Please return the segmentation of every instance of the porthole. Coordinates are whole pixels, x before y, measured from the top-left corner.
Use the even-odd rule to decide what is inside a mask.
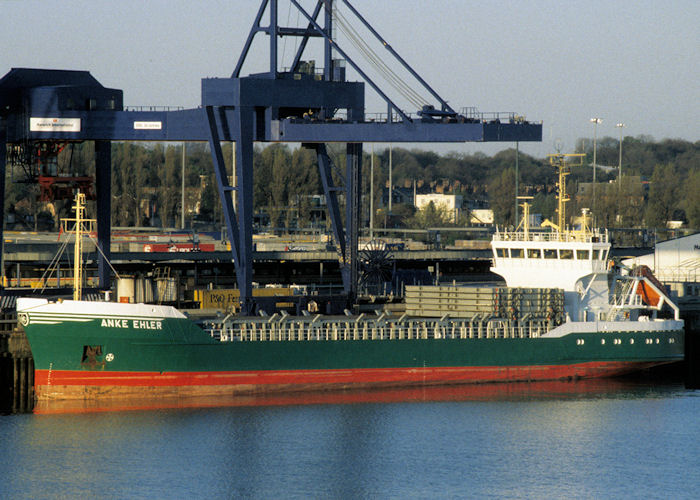
[[[658,338],[656,338],[656,344],[660,344],[658,343],[660,342]]]
[[[634,344],[634,340],[632,337],[630,340],[630,344]]]
[[[675,339],[671,338],[669,340],[669,344],[671,344],[675,343]]]
[[[605,345],[605,339],[601,339],[601,344],[604,345]]]

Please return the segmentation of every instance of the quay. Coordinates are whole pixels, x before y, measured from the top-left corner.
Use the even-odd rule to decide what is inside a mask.
[[[23,331],[17,328],[16,312],[3,309],[0,315],[0,414],[23,413],[32,411],[34,404],[34,365],[31,351],[26,336]]]

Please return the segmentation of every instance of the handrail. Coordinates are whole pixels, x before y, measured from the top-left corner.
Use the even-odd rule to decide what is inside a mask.
[[[223,342],[239,341],[320,340],[325,341],[348,340],[378,340],[444,339],[489,338],[535,338],[543,335],[555,327],[553,323],[541,318],[536,318],[526,322],[515,323],[503,318],[491,318],[477,321],[465,319],[446,323],[438,318],[384,318],[380,321],[370,317],[358,317],[354,318],[340,317],[330,319],[317,316],[290,318],[284,322],[270,322],[268,318],[249,318],[207,323],[205,330],[211,337]]]
[[[609,240],[607,231],[603,232],[597,231],[583,233],[575,231],[554,232],[540,231],[534,231],[530,230],[527,234],[519,231],[497,231],[493,235],[493,241],[532,241],[543,242],[574,242],[597,243],[608,243]]]

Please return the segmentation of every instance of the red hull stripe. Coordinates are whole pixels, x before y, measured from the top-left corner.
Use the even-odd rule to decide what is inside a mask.
[[[393,384],[438,383],[551,380],[569,377],[579,377],[583,378],[611,376],[652,366],[659,363],[619,362],[594,362],[566,365],[538,365],[534,366],[401,368],[362,369],[211,372],[128,372],[35,370],[35,386],[92,386],[149,387],[212,386],[239,386],[256,387],[288,385],[326,385],[330,384],[370,386],[376,384]]]
[[[556,380],[525,383],[503,383],[461,384],[399,387],[367,390],[368,389],[331,391],[288,391],[280,393],[231,394],[208,396],[179,397],[171,394],[155,397],[151,392],[147,395],[133,395],[127,398],[115,398],[88,400],[84,398],[64,399],[40,399],[34,406],[34,414],[78,413],[135,410],[151,410],[168,408],[264,406],[326,404],[381,403],[416,401],[481,401],[529,399],[536,397],[578,397],[584,394],[608,394],[612,391],[621,391],[632,387],[620,379],[592,379],[578,382]]]

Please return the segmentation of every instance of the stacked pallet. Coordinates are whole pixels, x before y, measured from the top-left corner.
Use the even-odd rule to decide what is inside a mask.
[[[473,318],[477,315],[512,319],[519,319],[526,316],[534,318],[553,318],[563,313],[564,297],[563,290],[550,288],[541,289],[527,288],[456,286],[439,285],[437,286],[406,286],[405,295],[406,313],[411,316],[426,317],[441,317],[447,315],[454,318]]]

